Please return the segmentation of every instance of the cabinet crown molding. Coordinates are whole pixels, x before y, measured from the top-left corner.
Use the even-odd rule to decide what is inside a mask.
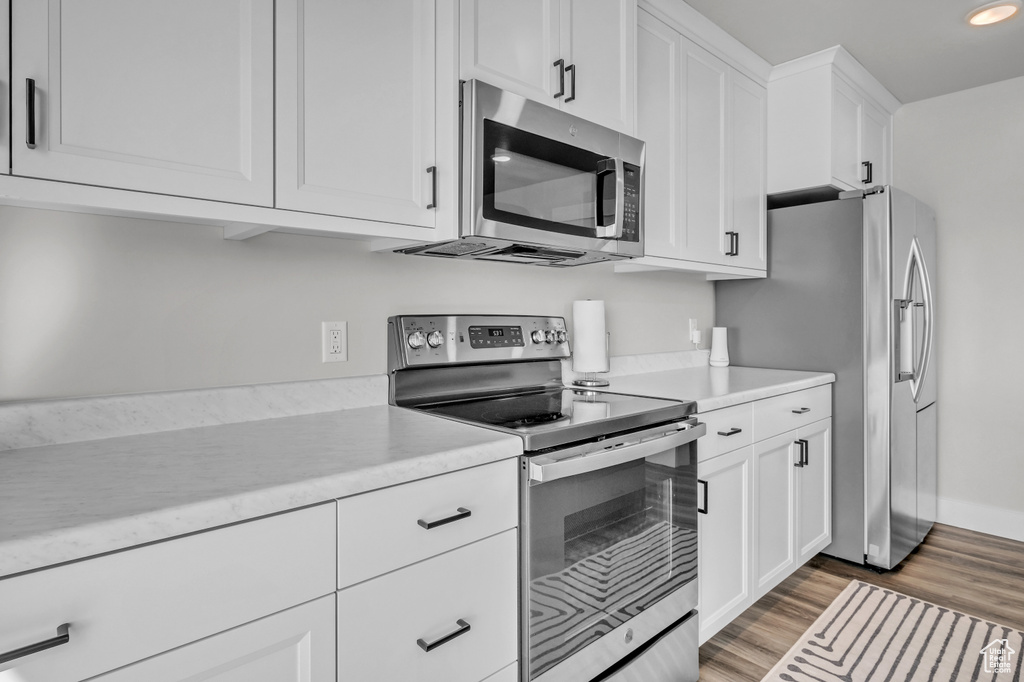
[[[716,24],[688,4],[680,0],[640,0],[638,7],[671,26],[686,37],[725,61],[731,66],[763,85],[767,83],[772,69],[771,64],[762,58]]]
[[[903,104],[886,88],[854,57],[842,45],[837,45],[772,67],[768,79],[768,83],[824,66],[833,66],[852,84],[859,88],[892,116]]]

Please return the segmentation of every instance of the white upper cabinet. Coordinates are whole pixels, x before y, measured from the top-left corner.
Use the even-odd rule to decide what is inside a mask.
[[[13,171],[16,175],[165,194],[269,206],[273,199],[273,0],[182,0],[172,3],[155,0],[14,0],[12,8],[12,89]]]
[[[454,230],[457,213],[457,124],[458,82],[456,77],[454,0],[380,0],[373,2],[337,2],[333,0],[279,0],[277,4],[277,207],[410,226]]]
[[[766,97],[765,88],[720,57],[685,36],[672,25],[641,9],[638,18],[637,47],[637,136],[647,143],[645,202],[645,258],[615,265],[617,271],[634,271],[660,268],[708,272],[710,277],[763,277],[766,269],[765,220],[765,177]]]
[[[770,194],[827,186],[842,190],[849,190],[891,182],[892,136],[892,117],[901,104],[846,51],[838,46],[778,66],[773,69],[768,88],[768,190]]]
[[[636,1],[630,0],[461,0],[460,78],[479,79],[496,86],[628,134],[634,133]]]

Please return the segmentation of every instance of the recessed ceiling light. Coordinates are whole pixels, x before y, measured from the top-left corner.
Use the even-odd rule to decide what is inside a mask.
[[[994,24],[1010,18],[1017,13],[1020,7],[1020,0],[1002,0],[999,2],[989,3],[974,10],[967,15],[967,20],[970,24],[978,26]]]

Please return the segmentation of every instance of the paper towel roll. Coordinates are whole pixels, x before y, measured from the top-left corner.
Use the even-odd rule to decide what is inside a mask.
[[[606,346],[605,306],[603,300],[583,300],[573,302],[573,343],[572,366],[573,370],[580,373],[597,372],[607,372],[609,368]]]
[[[729,365],[729,358],[726,327],[712,327],[712,342],[710,354],[709,363],[712,367],[724,367]]]

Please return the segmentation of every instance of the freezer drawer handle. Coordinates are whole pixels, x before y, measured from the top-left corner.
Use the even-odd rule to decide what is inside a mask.
[[[801,468],[809,465],[809,442],[804,439],[799,439],[795,441],[799,448],[799,461],[793,465]]]
[[[703,487],[703,508],[699,507],[698,506],[697,513],[708,514],[709,490],[708,482],[703,480],[698,480],[697,483]]]
[[[811,408],[806,407],[802,407],[791,411],[795,414],[804,414],[810,411]]]
[[[68,643],[70,640],[69,630],[70,626],[67,622],[58,626],[56,630],[58,636],[3,653],[0,653],[0,665],[4,664],[11,661],[61,645]]]
[[[727,431],[717,431],[718,435],[726,437],[730,436],[735,435],[742,432],[742,429],[736,427],[732,427]]]
[[[417,643],[423,651],[428,652],[470,631],[471,627],[469,623],[462,619],[457,619],[456,624],[460,627],[452,632],[430,643],[421,638],[417,639]]]
[[[458,506],[456,514],[433,521],[426,521],[422,519],[418,519],[417,522],[421,527],[428,530],[470,517],[472,513],[470,510]]]

